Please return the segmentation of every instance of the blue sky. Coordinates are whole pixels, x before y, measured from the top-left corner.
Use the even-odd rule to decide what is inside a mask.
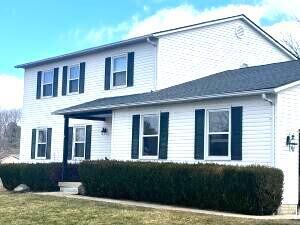
[[[300,18],[300,0],[289,0],[287,5],[280,0],[183,0],[121,0],[117,1],[81,0],[45,0],[41,1],[33,0],[2,0],[0,10],[0,46],[1,61],[0,66],[0,98],[0,107],[6,107],[7,103],[2,100],[4,96],[16,83],[20,94],[12,93],[19,102],[10,107],[16,107],[21,104],[23,69],[14,69],[15,65],[78,50],[156,31],[224,17],[243,13],[274,36],[279,39],[283,32],[295,35],[300,33],[295,21],[295,17]]]
[[[146,1],[133,0],[123,1],[76,0],[78,1],[64,0],[40,1],[28,0],[24,1],[10,0],[1,3],[0,14],[0,26],[2,30],[0,37],[2,61],[0,68],[0,72],[6,74],[13,74],[21,76],[24,71],[13,69],[14,65],[25,62],[80,49],[93,46],[93,41],[89,42],[64,41],[69,38],[71,30],[76,36],[75,29],[89,32],[89,29],[112,26],[116,26],[123,21],[131,21],[133,16],[143,19],[160,9],[168,7],[171,8],[183,4],[190,4],[199,9],[213,6],[217,7],[231,3],[244,2],[252,2],[250,1],[234,1],[216,0],[212,5],[210,0],[203,1],[181,1],[177,0],[167,1],[162,0]],[[99,40],[99,46],[103,42],[108,42],[115,41],[122,38],[122,31],[119,31],[112,37]]]

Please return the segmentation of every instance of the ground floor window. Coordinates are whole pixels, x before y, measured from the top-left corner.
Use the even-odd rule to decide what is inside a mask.
[[[74,143],[73,147],[74,157],[77,158],[84,158],[85,154],[85,148],[86,134],[85,127],[83,126],[75,126],[74,129],[74,138],[73,136]]]
[[[142,156],[145,157],[157,157],[158,155],[159,135],[159,115],[155,114],[150,114],[152,115],[145,115],[141,118],[143,118],[142,123]]]
[[[36,154],[36,158],[46,158],[47,139],[47,129],[38,129],[37,132],[37,143],[36,150],[37,148]]]
[[[230,134],[230,110],[226,109],[222,109],[220,110],[209,110],[208,113],[208,157],[227,157],[229,156]]]

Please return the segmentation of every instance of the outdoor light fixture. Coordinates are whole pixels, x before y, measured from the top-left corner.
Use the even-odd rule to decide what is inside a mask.
[[[102,136],[103,135],[107,133],[107,131],[108,133],[107,128],[103,127],[101,131]]]
[[[289,148],[289,151],[294,151],[297,144],[297,142],[295,138],[295,136],[293,133],[292,135],[288,135],[286,139],[286,144]]]

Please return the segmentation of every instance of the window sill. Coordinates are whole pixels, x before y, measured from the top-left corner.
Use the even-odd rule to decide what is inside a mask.
[[[127,85],[121,85],[119,86],[112,86],[111,85],[110,90],[121,89],[127,88]]]
[[[67,96],[79,95],[81,93],[77,92],[69,92],[68,91]]]
[[[229,156],[224,156],[226,157],[222,156],[207,156],[203,159],[206,161],[231,161],[231,157]]]

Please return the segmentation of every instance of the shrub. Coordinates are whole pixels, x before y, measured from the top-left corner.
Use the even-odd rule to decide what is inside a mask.
[[[57,191],[59,188],[58,183],[61,179],[62,163],[40,163],[38,164],[0,164],[0,177],[2,180],[4,185],[8,190],[12,190],[20,184],[25,184],[29,186],[32,191]],[[67,171],[67,180],[72,181],[79,181],[78,170],[78,164],[68,164]]]
[[[283,187],[283,173],[278,169],[259,166],[230,166],[211,164],[187,164],[165,163],[143,162],[131,162],[109,161],[89,161],[81,163],[79,167],[79,176],[86,190],[86,194],[92,196],[153,202],[194,207],[205,209],[228,211],[240,213],[262,215],[274,213],[280,205]]]

